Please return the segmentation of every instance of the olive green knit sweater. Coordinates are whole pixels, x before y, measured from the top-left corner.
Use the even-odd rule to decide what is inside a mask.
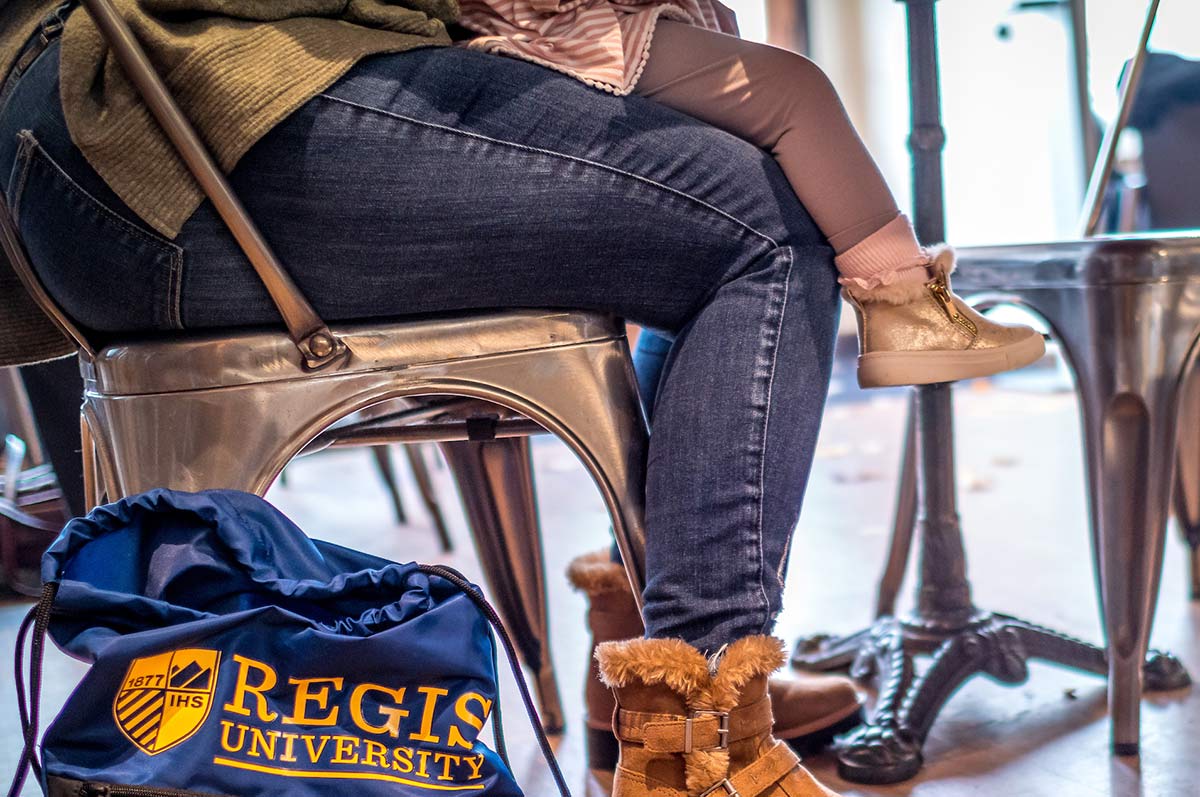
[[[445,27],[458,17],[458,0],[112,0],[148,51],[154,64],[222,166],[227,171],[269,130],[366,56],[451,43]],[[91,164],[122,200],[154,229],[172,239],[204,197],[122,73],[87,13],[79,10],[70,16],[63,38],[61,57],[61,98],[71,137]],[[29,324],[27,297],[8,295],[15,278],[0,256],[0,366],[52,356],[38,330]],[[0,74],[4,74],[37,22],[61,0],[0,0]]]

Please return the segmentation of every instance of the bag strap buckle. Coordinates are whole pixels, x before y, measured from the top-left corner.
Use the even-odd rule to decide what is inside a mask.
[[[694,721],[707,716],[716,718],[718,724],[717,731],[719,741],[717,746],[703,749],[705,751],[714,751],[725,750],[729,749],[730,723],[730,712],[722,711],[698,709],[699,710],[690,710],[685,720],[684,731],[684,754],[694,752],[693,739]],[[734,790],[730,795],[736,794]]]

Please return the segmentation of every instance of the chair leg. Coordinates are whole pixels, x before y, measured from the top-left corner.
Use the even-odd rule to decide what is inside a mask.
[[[510,406],[518,409],[559,437],[577,456],[593,478],[609,512],[615,539],[639,605],[645,580],[645,471],[649,437],[627,344],[624,338],[562,348],[553,367],[544,363],[537,368],[505,366],[504,382],[512,400]],[[564,383],[571,385],[571,390],[563,390]]]
[[[902,454],[900,479],[897,494],[893,528],[886,564],[877,589],[876,618],[895,615],[895,603],[904,579],[911,553],[917,514],[917,466],[915,393],[909,400]]]
[[[411,444],[403,447],[408,462],[420,494],[434,524],[443,553],[451,552],[454,547],[426,462],[423,455],[421,444]]]
[[[1200,368],[1192,367],[1182,382],[1177,438],[1176,473],[1173,497],[1173,512],[1182,536],[1190,551],[1189,561],[1190,571],[1190,597],[1194,600],[1200,600]]]
[[[1176,474],[1172,504],[1173,513],[1184,541],[1189,550],[1189,594],[1192,601],[1200,600],[1200,461],[1192,462],[1200,459],[1200,446],[1191,445],[1192,441],[1185,441],[1184,437],[1194,437],[1192,428],[1185,433],[1181,430],[1176,466]]]
[[[395,471],[390,458],[390,448],[386,445],[370,446],[370,448],[374,461],[389,494],[398,523],[405,526],[408,522],[397,482]]]
[[[80,414],[81,449],[83,461],[82,469],[85,506],[82,508],[86,514],[100,504],[99,484],[100,480],[98,456],[95,443],[86,413]]]
[[[1093,529],[1109,657],[1109,704],[1112,720],[1112,747],[1116,754],[1131,755],[1139,752],[1140,703],[1145,683],[1143,671],[1160,581],[1171,480],[1171,457],[1160,453],[1174,451],[1174,417],[1165,417],[1154,398],[1125,393],[1113,396],[1102,406],[1091,407],[1084,401],[1085,446],[1088,452],[1090,488],[1094,519]],[[1180,669],[1180,686],[1189,682],[1177,661],[1167,661],[1162,666]]]
[[[1190,550],[1190,582],[1191,580],[1190,594],[1193,600],[1200,600],[1200,547],[1192,547]]]
[[[441,443],[444,455],[457,481],[480,559],[494,600],[525,662],[534,674],[544,728],[551,733],[562,732],[565,722],[550,653],[543,553],[536,505],[529,440],[525,438]]]

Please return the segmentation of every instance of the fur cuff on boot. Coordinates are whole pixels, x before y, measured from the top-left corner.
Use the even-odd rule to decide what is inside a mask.
[[[598,595],[620,592],[631,593],[631,589],[623,566],[612,561],[611,553],[607,548],[579,556],[572,560],[567,569],[567,576],[570,583],[575,589],[591,597]]]
[[[856,301],[860,303],[881,302],[898,306],[910,303],[925,296],[927,280],[922,282],[907,280],[906,281],[880,285],[869,289],[850,284],[844,285],[844,290]],[[938,244],[927,249],[930,260],[926,266],[930,280],[940,277],[948,278],[957,266],[954,251],[948,244]]]
[[[637,685],[652,686],[661,685],[682,697],[689,710],[730,711],[738,705],[744,687],[753,679],[769,675],[781,667],[786,659],[781,640],[766,636],[751,636],[735,641],[707,660],[697,649],[678,639],[641,639],[601,644],[596,653],[603,682],[614,689]],[[696,793],[729,776],[729,752],[723,750],[697,751],[684,755],[685,769],[689,791]]]

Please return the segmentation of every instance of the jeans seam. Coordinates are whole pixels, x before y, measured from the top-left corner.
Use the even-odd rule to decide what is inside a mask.
[[[20,134],[21,142],[17,160],[24,159],[23,167],[12,195],[13,202],[11,212],[15,223],[19,222],[21,208],[28,176],[32,170],[33,160],[40,154],[47,167],[57,173],[68,189],[84,198],[90,207],[109,218],[122,229],[149,245],[168,255],[166,308],[167,322],[174,329],[182,329],[182,284],[183,250],[178,245],[166,240],[162,240],[143,230],[111,209],[81,185],[69,174],[43,149],[31,130],[23,130]]]
[[[24,187],[31,169],[33,157],[33,149],[36,143],[31,134],[26,136],[26,131],[22,131],[16,160],[17,167],[19,171],[15,182],[10,178],[11,185],[8,191],[11,215],[14,224],[19,224],[21,207],[21,200],[24,194]]]
[[[450,126],[417,119],[387,110],[322,93],[320,98],[380,114],[423,127],[439,130],[520,150],[567,160],[626,177],[693,202],[733,223],[777,248],[779,244],[771,237],[738,218],[702,199],[644,176],[614,166],[578,156],[497,138]]]
[[[765,498],[765,477],[771,401],[783,324],[787,308],[791,273],[794,262],[791,247],[781,247],[787,262],[783,271],[782,292],[782,300],[779,305],[771,347],[771,361],[768,371],[758,470],[758,502],[756,524],[756,539],[758,547],[759,585],[764,611],[763,634],[769,633],[773,620],[771,616],[771,603],[767,593],[765,581],[766,576],[763,521]]]
[[[183,250],[179,248],[171,253],[168,280],[168,322],[175,330],[184,330],[184,326],[182,318],[182,278],[184,255]]]

